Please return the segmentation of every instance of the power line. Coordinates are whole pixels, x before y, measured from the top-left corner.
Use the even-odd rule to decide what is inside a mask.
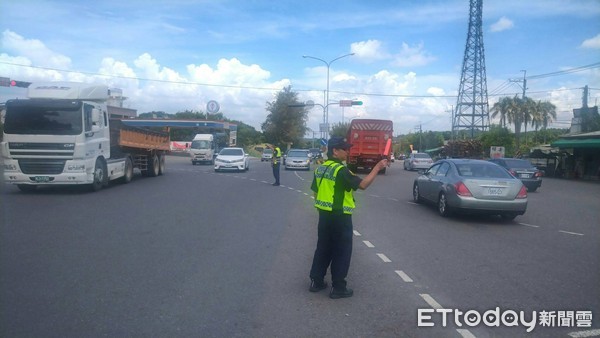
[[[583,66],[571,68],[566,70],[553,72],[549,73],[530,76],[525,77],[528,79],[536,79],[567,74],[581,71],[589,69],[598,68],[600,67],[600,62],[596,62],[598,63],[595,63]]]

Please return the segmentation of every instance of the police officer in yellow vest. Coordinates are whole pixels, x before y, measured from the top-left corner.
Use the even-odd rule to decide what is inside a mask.
[[[349,297],[353,296],[353,290],[345,286],[351,258],[353,234],[352,215],[355,205],[353,192],[358,189],[364,190],[374,181],[379,171],[387,166],[387,160],[381,160],[363,180],[357,176],[346,167],[343,162],[347,160],[348,151],[352,145],[342,138],[333,137],[328,141],[327,160],[323,164],[316,168],[311,188],[315,193],[315,206],[319,212],[318,231],[318,240],[310,273],[311,283],[308,291],[315,292],[328,288],[324,278],[330,265],[332,286],[329,296],[333,299]]]
[[[280,184],[280,177],[281,155],[281,151],[279,147],[271,145],[268,146],[273,150],[272,163],[273,174],[275,179],[275,182],[271,185],[275,186],[279,186]]]

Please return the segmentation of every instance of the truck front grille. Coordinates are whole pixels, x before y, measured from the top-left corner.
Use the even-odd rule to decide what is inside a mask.
[[[66,160],[40,159],[21,159],[18,161],[22,172],[26,174],[41,175],[52,175],[59,174],[63,172]]]

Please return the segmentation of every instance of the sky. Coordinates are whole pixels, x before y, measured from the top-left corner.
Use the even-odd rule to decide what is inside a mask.
[[[469,24],[469,1],[465,0],[303,0],[194,0],[144,1],[21,0],[0,2],[0,76],[23,81],[71,81],[103,84],[122,89],[126,106],[139,112],[162,111],[172,114],[187,110],[206,111],[207,102],[215,99],[226,117],[243,122],[260,130],[269,113],[265,108],[284,87],[291,86],[302,103],[311,100],[317,104],[309,112],[308,127],[317,132],[324,119],[324,106],[328,105],[328,121],[332,124],[356,118],[388,119],[394,121],[394,134],[451,130],[451,110],[456,106]],[[527,79],[526,95],[536,100],[549,101],[557,107],[558,118],[550,127],[568,128],[575,108],[582,107],[583,87],[589,86],[588,105],[598,105],[600,95],[600,0],[484,0],[482,23],[489,108],[501,97],[522,94],[523,77]],[[24,89],[0,87],[0,102],[27,95]],[[364,101],[363,105],[341,108],[337,102],[349,99]],[[329,105],[324,101],[329,78]]]

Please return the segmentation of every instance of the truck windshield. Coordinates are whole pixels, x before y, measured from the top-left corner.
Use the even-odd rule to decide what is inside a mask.
[[[211,142],[206,140],[194,140],[196,141],[192,141],[191,148],[194,149],[210,149],[211,147]]]
[[[83,124],[82,119],[81,102],[49,102],[47,101],[38,103],[24,100],[20,101],[7,102],[4,130],[5,134],[33,134],[56,135],[78,135],[82,133],[82,128]]]

